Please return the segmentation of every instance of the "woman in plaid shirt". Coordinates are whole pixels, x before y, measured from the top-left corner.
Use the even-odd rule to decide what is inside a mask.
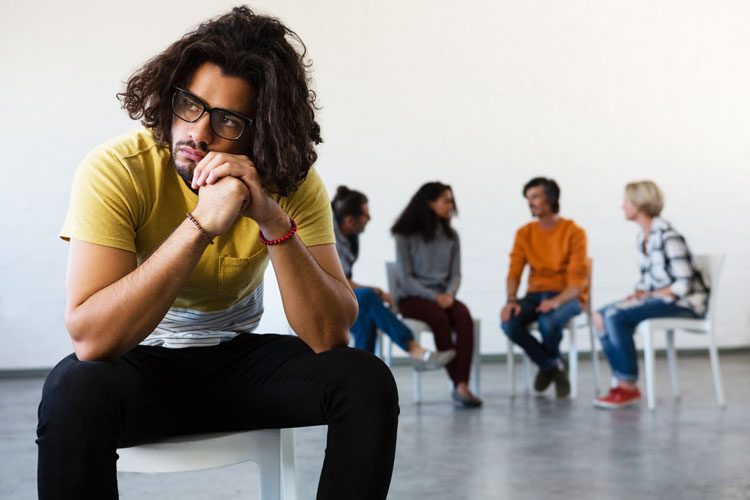
[[[628,184],[625,189],[623,208],[626,219],[638,223],[641,228],[637,238],[637,258],[641,274],[635,291],[623,300],[605,306],[594,317],[594,323],[600,334],[601,343],[618,383],[608,394],[593,401],[596,407],[610,409],[634,405],[640,400],[640,393],[637,387],[638,373],[637,354],[633,337],[637,325],[644,320],[657,317],[679,317],[696,318],[705,315],[708,299],[708,290],[694,265],[685,238],[660,217],[663,206],[663,196],[656,184],[650,181],[641,181]]]

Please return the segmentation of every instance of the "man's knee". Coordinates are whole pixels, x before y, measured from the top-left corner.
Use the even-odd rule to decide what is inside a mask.
[[[112,382],[112,378],[117,367],[112,363],[80,361],[71,354],[55,366],[45,381],[39,408],[39,423],[41,428],[43,423],[65,425],[66,420],[73,419],[84,422],[90,419],[95,419],[95,415],[100,414],[108,407],[108,401],[118,397],[118,388]]]
[[[343,391],[347,400],[355,405],[378,409],[386,413],[398,414],[398,393],[395,381],[390,370],[380,359],[368,352],[359,349],[341,348],[322,354],[330,359],[333,377],[332,384],[335,391]]]
[[[512,341],[515,342],[522,336],[524,332],[523,328],[517,318],[512,318],[507,321],[501,323],[501,327],[506,336]]]
[[[376,303],[380,300],[377,294],[374,289],[370,288],[361,288],[355,290],[355,294],[357,298],[360,308],[366,308],[370,307]]]

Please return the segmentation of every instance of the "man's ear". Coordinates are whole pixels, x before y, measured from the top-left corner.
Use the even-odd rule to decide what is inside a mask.
[[[344,228],[351,228],[352,226],[355,222],[355,217],[351,215],[346,215],[343,219],[341,223],[341,227]]]

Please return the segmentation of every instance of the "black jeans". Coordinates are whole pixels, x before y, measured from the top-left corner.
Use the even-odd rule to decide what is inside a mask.
[[[362,350],[344,348],[316,354],[298,338],[292,336],[243,334],[219,346],[176,349],[138,346],[114,362],[81,362],[72,354],[61,361],[47,377],[39,407],[38,438],[38,490],[40,499],[117,499],[116,448],[138,445],[178,434],[308,426],[328,424],[327,445],[317,499],[386,499],[393,467],[399,409],[397,389],[390,370],[377,358]]]

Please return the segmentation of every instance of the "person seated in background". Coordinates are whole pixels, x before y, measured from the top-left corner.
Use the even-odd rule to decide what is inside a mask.
[[[451,349],[435,352],[426,349],[416,342],[410,329],[393,314],[384,304],[394,305],[393,300],[389,294],[377,287],[367,286],[352,281],[352,268],[359,255],[359,236],[364,230],[370,220],[368,198],[361,192],[349,189],[345,186],[339,186],[332,203],[337,252],[345,274],[356,296],[359,308],[356,321],[350,330],[354,338],[355,347],[374,353],[377,329],[383,331],[400,347],[407,352],[418,369],[432,369],[442,367],[452,360],[456,352]]]
[[[554,180],[541,177],[530,179],[523,189],[523,195],[527,199],[531,213],[537,220],[529,223],[518,229],[510,256],[510,263],[507,279],[507,301],[500,314],[503,330],[510,340],[520,346],[539,368],[533,385],[536,391],[543,392],[554,382],[557,398],[564,398],[570,394],[570,386],[566,366],[561,356],[559,347],[562,337],[563,329],[569,320],[580,313],[586,300],[588,273],[587,240],[585,231],[570,220],[559,216],[560,188]],[[519,300],[517,294],[522,274],[526,265],[530,267],[527,294]],[[538,341],[529,331],[529,325],[536,322],[543,341]]]
[[[397,268],[399,286],[398,306],[404,317],[417,319],[426,322],[434,334],[436,347],[441,350],[455,349],[456,357],[445,367],[454,385],[452,397],[456,406],[474,408],[481,406],[482,401],[471,392],[468,385],[474,345],[474,329],[472,317],[466,305],[456,299],[461,277],[460,269],[461,265],[460,246],[458,234],[451,226],[450,219],[457,211],[451,187],[439,182],[429,182],[420,187],[396,221],[391,230],[396,240]]]
[[[640,401],[640,393],[637,386],[638,374],[637,354],[633,336],[638,324],[647,319],[661,317],[698,318],[706,314],[709,291],[694,263],[684,237],[660,216],[664,205],[662,192],[653,181],[641,181],[627,184],[622,208],[626,219],[637,223],[641,227],[636,239],[638,265],[640,269],[640,279],[634,292],[623,299],[603,307],[593,316],[593,322],[617,383],[606,395],[596,399],[593,404],[598,408],[613,409],[634,405]]]

